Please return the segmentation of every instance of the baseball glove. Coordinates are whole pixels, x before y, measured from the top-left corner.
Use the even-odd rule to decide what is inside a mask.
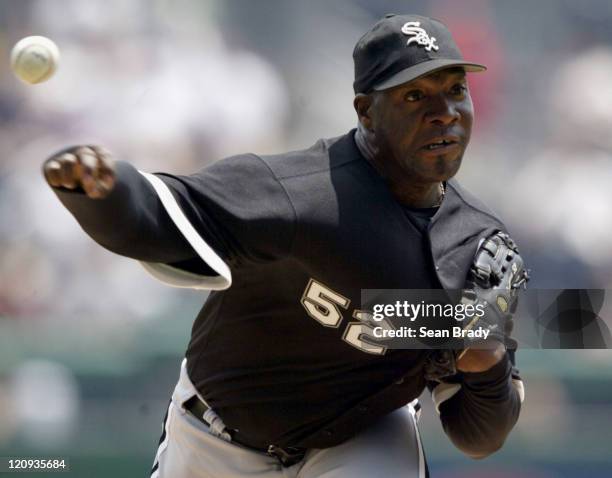
[[[460,322],[464,331],[488,330],[487,340],[496,340],[502,342],[510,349],[516,349],[516,342],[510,337],[513,327],[513,315],[517,308],[519,288],[526,286],[529,276],[515,243],[506,233],[498,232],[480,240],[470,271],[466,285],[462,292],[460,303],[473,306],[475,311],[483,311]],[[436,380],[456,373],[455,362],[471,347],[484,340],[476,334],[466,334],[463,339],[463,350],[434,350],[426,365],[425,374],[427,379]]]
[[[476,309],[484,312],[462,322],[464,330],[474,330],[478,328],[489,331],[487,339],[497,340],[504,343],[510,348],[516,348],[516,342],[509,338],[513,328],[513,321],[512,317],[517,308],[519,289],[526,286],[529,276],[515,243],[506,233],[499,232],[480,241],[468,278],[467,284],[462,293],[461,304],[471,305]],[[482,340],[466,336],[464,340],[467,348]]]

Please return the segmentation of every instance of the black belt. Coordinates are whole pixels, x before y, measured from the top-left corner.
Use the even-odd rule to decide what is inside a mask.
[[[236,435],[233,430],[226,429],[232,438],[232,441],[252,450],[265,453],[270,456],[277,458],[280,463],[285,467],[291,466],[301,461],[304,457],[307,449],[298,447],[279,447],[274,445],[270,445],[265,448],[261,448],[250,445],[239,439]],[[196,395],[189,399],[183,404],[184,408],[200,421],[207,426],[211,425],[204,420],[204,414],[210,408]]]

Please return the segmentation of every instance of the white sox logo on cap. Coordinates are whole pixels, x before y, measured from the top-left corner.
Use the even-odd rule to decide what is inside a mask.
[[[355,93],[366,93],[388,89],[440,69],[453,67],[462,68],[468,72],[478,72],[487,69],[482,65],[464,60],[458,47],[447,27],[437,20],[417,15],[401,15],[389,14],[380,20],[358,40],[353,51],[355,74],[353,86]]]
[[[407,46],[414,42],[421,46],[424,46],[427,51],[433,50],[437,51],[439,50],[439,46],[435,44],[437,38],[433,37],[430,37],[424,29],[420,27],[420,22],[416,21],[414,22],[407,22],[402,26],[401,31],[406,35],[411,36],[407,42]]]

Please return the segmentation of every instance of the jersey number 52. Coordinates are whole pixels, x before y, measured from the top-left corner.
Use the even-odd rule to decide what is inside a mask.
[[[301,302],[310,317],[326,327],[339,328],[343,319],[343,311],[349,310],[350,300],[311,278],[302,296]],[[360,310],[354,309],[351,317],[358,320],[348,323],[341,339],[361,351],[372,354],[381,355],[385,354],[387,347],[379,343],[374,333],[374,327],[381,327],[385,329],[392,328],[392,325],[384,321],[374,322],[370,313]]]

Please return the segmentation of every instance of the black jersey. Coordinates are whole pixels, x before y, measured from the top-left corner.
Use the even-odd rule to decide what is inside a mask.
[[[75,193],[57,192],[62,200],[94,239],[115,252],[142,260],[155,276],[174,285],[214,289],[195,321],[187,353],[188,374],[198,390],[230,429],[237,430],[242,442],[261,448],[269,444],[323,448],[339,444],[378,418],[418,397],[426,386],[422,368],[428,352],[417,350],[388,350],[384,347],[365,347],[360,338],[364,326],[360,320],[361,289],[461,289],[480,238],[505,228],[499,220],[454,180],[448,180],[446,198],[427,226],[421,214],[406,209],[395,200],[383,179],[360,154],[352,132],[339,138],[319,141],[309,149],[273,156],[242,155],[222,160],[190,176],[140,174],[126,163],[118,163],[118,184],[107,200],[95,202]],[[496,370],[508,380],[510,366],[505,360]]]

